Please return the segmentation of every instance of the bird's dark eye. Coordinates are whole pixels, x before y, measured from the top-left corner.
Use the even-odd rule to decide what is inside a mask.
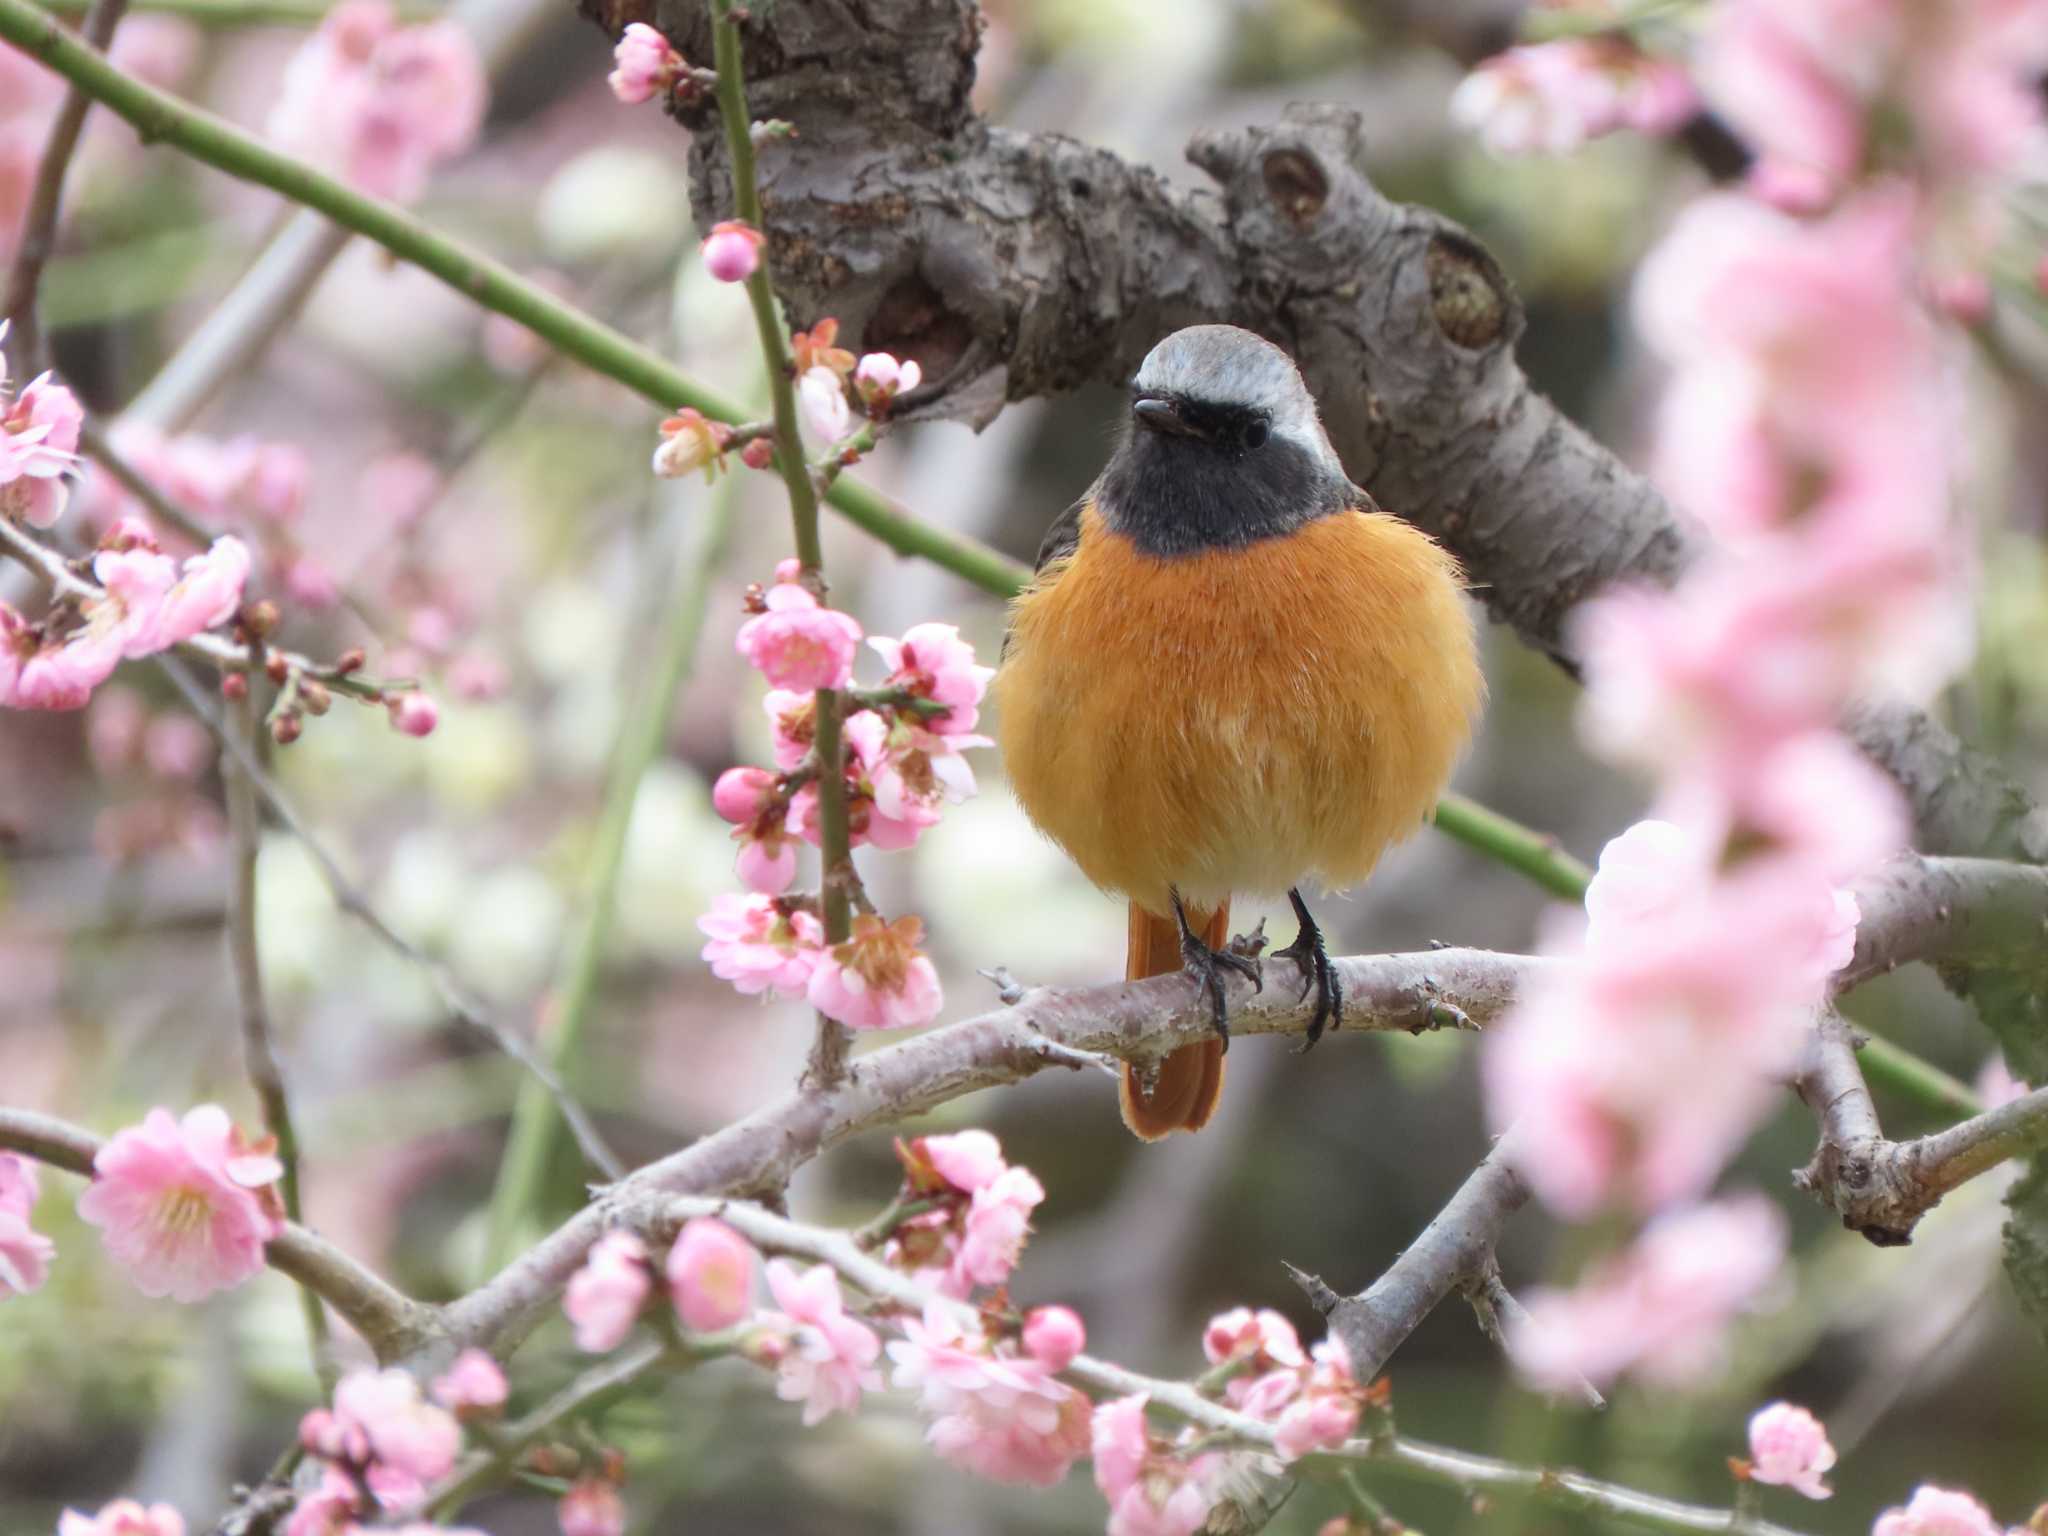
[[[1244,446],[1248,449],[1260,448],[1268,439],[1269,429],[1265,423],[1254,421],[1244,427],[1242,438]]]

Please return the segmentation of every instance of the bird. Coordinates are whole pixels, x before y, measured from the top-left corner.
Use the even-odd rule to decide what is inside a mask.
[[[1207,1124],[1221,1096],[1229,1034],[1225,974],[1264,986],[1257,947],[1228,941],[1232,899],[1286,893],[1299,930],[1281,951],[1316,993],[1303,1051],[1344,1018],[1343,984],[1300,889],[1309,879],[1337,891],[1364,881],[1385,849],[1423,825],[1471,737],[1486,691],[1463,575],[1455,559],[1423,531],[1383,511],[1344,471],[1297,365],[1282,348],[1246,329],[1207,323],[1175,331],[1153,346],[1135,374],[1124,433],[1096,481],[1046,532],[1033,578],[1013,601],[993,695],[1004,768],[1022,810],[1099,888],[1128,902],[1127,979],[1186,971],[1208,1000],[1214,1033],[1152,1062],[1124,1062],[1118,1099],[1126,1125],[1148,1142]]]

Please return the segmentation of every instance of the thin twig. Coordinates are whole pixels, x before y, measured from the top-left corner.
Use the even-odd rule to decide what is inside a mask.
[[[93,96],[75,81],[70,87],[52,123],[26,210],[1,317],[12,318],[12,338],[24,360],[24,372],[37,374],[43,349],[36,306],[42,272],[54,249],[61,216],[63,187]],[[92,0],[81,29],[82,36],[96,49],[106,50],[129,0]]]
[[[256,883],[262,817],[255,786],[233,752],[222,751],[221,764],[228,815],[230,862],[226,932],[238,1003],[245,1066],[283,1171],[279,1183],[286,1216],[294,1223],[304,1224],[300,1179],[300,1151],[284,1077],[273,1046],[272,1029],[265,998],[257,930]],[[302,1286],[300,1294],[314,1370],[326,1397],[331,1394],[335,1376],[325,1312],[317,1295]],[[246,694],[226,706],[223,724],[253,756],[257,723],[253,704]]]
[[[406,1296],[346,1253],[297,1223],[287,1223],[284,1231],[266,1246],[267,1263],[317,1293],[367,1341],[381,1361],[391,1361],[431,1342],[440,1332],[435,1309]],[[48,1165],[90,1178],[95,1158],[105,1143],[92,1133],[46,1115],[0,1107],[0,1148],[26,1155]]]
[[[215,716],[206,691],[173,659],[161,656],[160,663],[189,704],[250,779],[281,824],[305,847],[339,908],[362,924],[374,937],[424,974],[448,1014],[492,1042],[544,1085],[573,1132],[588,1162],[611,1179],[621,1177],[625,1168],[600,1135],[584,1110],[569,1096],[554,1073],[536,1058],[524,1041],[500,1024],[486,1007],[463,987],[445,966],[393,930],[359,888],[352,883],[282,790]]]

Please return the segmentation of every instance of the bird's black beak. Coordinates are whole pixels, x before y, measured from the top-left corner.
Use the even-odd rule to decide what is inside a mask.
[[[1185,437],[1200,437],[1205,435],[1184,415],[1178,402],[1167,396],[1141,395],[1133,401],[1132,409],[1135,422],[1141,428],[1162,434]]]

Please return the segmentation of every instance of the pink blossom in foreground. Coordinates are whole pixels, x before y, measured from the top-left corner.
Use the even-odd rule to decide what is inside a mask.
[[[31,1292],[44,1285],[55,1250],[54,1241],[30,1228],[30,1220],[38,1192],[38,1176],[34,1165],[25,1158],[0,1152],[0,1296]]]
[[[955,1265],[956,1279],[980,1285],[1003,1285],[1016,1265],[1029,1232],[1030,1213],[1046,1198],[1042,1184],[1028,1169],[1013,1166],[974,1193],[966,1218],[962,1243]]]
[[[330,1461],[322,1470],[320,1483],[315,1491],[300,1498],[284,1528],[284,1536],[348,1536],[357,1530],[356,1517],[365,1512],[366,1497],[353,1478]],[[368,1456],[366,1439],[358,1447],[352,1459],[359,1461]],[[333,1416],[324,1409],[307,1416],[331,1422]],[[307,1442],[306,1431],[302,1424],[301,1441],[311,1451],[316,1448]]]
[[[777,1393],[781,1400],[804,1403],[803,1422],[807,1428],[836,1412],[856,1412],[862,1392],[881,1390],[882,1378],[875,1364],[881,1353],[881,1342],[870,1327],[845,1313],[836,1272],[822,1264],[801,1273],[786,1260],[774,1259],[765,1266],[770,1290],[781,1311],[761,1313],[762,1325],[788,1333],[790,1342],[779,1363]]]
[[[821,365],[804,372],[798,380],[798,395],[806,426],[820,444],[828,446],[840,443],[852,430],[852,413],[840,375]]]
[[[666,1266],[671,1296],[683,1326],[694,1332],[712,1332],[734,1327],[747,1317],[752,1307],[753,1278],[758,1257],[750,1242],[717,1218],[699,1217],[685,1223],[669,1253]]]
[[[909,628],[900,640],[877,636],[867,640],[890,671],[882,686],[902,690],[949,707],[947,713],[924,720],[924,728],[936,734],[948,736],[970,733],[978,722],[978,709],[996,669],[978,664],[972,645],[960,638],[956,625],[926,622]]]
[[[627,1510],[617,1488],[611,1481],[598,1477],[583,1477],[572,1484],[558,1505],[558,1519],[562,1536],[622,1536],[627,1524]]]
[[[107,1505],[90,1517],[67,1508],[60,1517],[57,1536],[186,1536],[186,1525],[181,1515],[170,1505],[159,1503],[145,1507],[136,1501],[121,1499]]]
[[[882,848],[909,847],[923,830],[938,823],[945,803],[960,803],[978,792],[974,773],[961,753],[964,749],[992,744],[989,738],[976,735],[940,736],[919,726],[905,713],[887,718],[873,710],[859,710],[845,721],[843,733],[856,792],[869,806],[862,826],[867,840]]]
[[[60,711],[83,708],[95,687],[111,675],[121,658],[119,636],[111,628],[88,626],[63,635],[47,625],[35,627],[5,603],[0,601],[0,705],[15,708]]]
[[[660,31],[644,23],[634,22],[626,26],[614,48],[615,67],[606,80],[615,97],[624,104],[633,105],[643,103],[667,92],[684,66],[685,60]]]
[[[399,1508],[416,1502],[426,1486],[450,1472],[461,1449],[462,1431],[453,1414],[423,1398],[418,1382],[403,1369],[351,1371],[335,1388],[333,1426],[352,1443],[367,1443],[371,1462],[366,1475],[371,1491],[386,1508]]]
[[[93,1181],[77,1202],[81,1219],[101,1228],[107,1249],[144,1294],[191,1302],[242,1283],[263,1269],[265,1244],[283,1229],[281,1210],[274,1185],[283,1172],[268,1142],[249,1144],[222,1108],[208,1104],[189,1110],[180,1122],[162,1107],[151,1111],[140,1125],[121,1130],[95,1155]]]
[[[918,1028],[935,1018],[944,1001],[933,962],[919,950],[924,935],[921,920],[910,914],[886,924],[878,915],[856,916],[850,941],[826,950],[809,979],[806,995],[813,1007],[851,1029]]]
[[[407,203],[418,199],[434,167],[471,146],[481,125],[489,89],[476,48],[462,28],[449,20],[402,27],[386,0],[348,0],[331,10],[286,66],[279,99],[266,123],[272,139],[373,195]]]
[[[824,953],[824,930],[816,915],[801,908],[786,907],[770,895],[727,892],[717,898],[711,911],[698,919],[698,927],[709,939],[700,954],[719,978],[732,982],[736,990],[749,996],[766,992],[790,998],[803,996]]]
[[[1822,1423],[1805,1408],[1779,1401],[1759,1410],[1749,1421],[1750,1477],[1757,1482],[1788,1487],[1810,1499],[1827,1499],[1832,1491],[1822,1479],[1838,1459]]]
[[[94,557],[94,574],[107,591],[106,601],[87,607],[88,624],[110,626],[119,638],[123,656],[133,659],[154,655],[228,621],[239,608],[252,563],[248,548],[238,537],[217,538],[206,553],[186,559],[181,567],[152,548],[104,549]]]
[[[1093,1416],[1091,1437],[1095,1479],[1111,1508],[1107,1536],[1195,1536],[1205,1525],[1212,1502],[1204,1486],[1208,1459],[1187,1460],[1174,1457],[1154,1445],[1145,1418],[1146,1397],[1141,1394],[1099,1405]]]
[[[507,1400],[509,1388],[502,1369],[491,1355],[480,1349],[472,1347],[462,1351],[451,1364],[448,1370],[432,1382],[431,1395],[441,1406],[459,1414],[467,1410],[492,1410],[502,1407]]]
[[[758,269],[765,240],[761,233],[742,221],[726,221],[715,225],[709,236],[702,243],[700,254],[709,275],[723,283],[742,283]]]
[[[2001,1527],[1984,1506],[1968,1494],[1923,1484],[1917,1488],[1906,1507],[1886,1510],[1873,1525],[1871,1536],[2002,1536]]]
[[[851,679],[853,661],[861,636],[860,624],[847,614],[822,607],[807,589],[793,583],[778,582],[764,592],[766,611],[749,618],[738,630],[735,649],[767,677],[772,688],[803,691],[845,687]]]
[[[963,1323],[952,1309],[933,1302],[921,1318],[904,1321],[905,1339],[887,1345],[894,1362],[893,1386],[919,1392],[919,1407],[933,1418],[926,1438],[942,1458],[994,1482],[1052,1487],[1090,1447],[1090,1405],[1083,1395],[1053,1378],[1050,1369],[1038,1360],[999,1356],[982,1332]]]
[[[1484,61],[1459,84],[1450,103],[1451,118],[1461,126],[1479,133],[1488,147],[1501,154],[1570,151],[1590,139],[1627,127],[1653,133],[1672,132],[1698,109],[1687,75],[1673,65],[1645,54],[1622,38],[1589,38],[1515,47]]]
[[[1074,1310],[1064,1306],[1052,1305],[1036,1307],[1026,1314],[1021,1339],[1026,1354],[1050,1371],[1064,1371],[1085,1347],[1086,1337],[1084,1322]]]
[[[983,1130],[970,1130],[957,1133],[916,1138],[909,1147],[929,1163],[938,1176],[958,1192],[969,1195],[994,1182],[1008,1167],[996,1137]]]
[[[898,394],[915,390],[923,380],[921,366],[914,360],[898,361],[892,354],[877,352],[862,355],[853,373],[854,386],[864,407],[873,415],[885,415]]]
[[[564,1309],[573,1327],[577,1346],[588,1353],[604,1353],[616,1347],[632,1329],[652,1288],[644,1243],[629,1231],[613,1230],[598,1240],[564,1292]]]
[[[1863,157],[1869,94],[1880,80],[1896,33],[1896,18],[1888,7],[1851,3],[1804,7],[1775,5],[1769,0],[1723,0],[1707,12],[1695,70],[1705,96],[1725,120],[1760,153],[1754,176],[1762,190],[1784,197],[1792,206],[1815,207],[1855,172]]]
[[[399,733],[417,738],[428,736],[436,729],[438,722],[438,706],[430,695],[416,689],[410,689],[393,695],[386,702],[388,715],[392,726]]]
[[[713,807],[720,817],[735,826],[734,839],[741,844],[736,861],[737,874],[748,889],[765,896],[776,896],[787,890],[795,878],[798,840],[787,828],[787,811],[776,776],[753,766],[739,766],[723,772],[713,786]]]
[[[1783,1215],[1762,1195],[1750,1194],[1661,1216],[1628,1248],[1593,1265],[1572,1290],[1537,1289],[1526,1298],[1527,1316],[1510,1325],[1509,1351],[1522,1372],[1542,1391],[1564,1390],[1582,1377],[1601,1387],[1626,1373],[1657,1386],[1682,1387],[1712,1375],[1725,1359],[1725,1334],[1738,1313],[1756,1305],[1783,1262],[1787,1234]]]
[[[77,449],[84,412],[72,392],[47,372],[11,393],[4,350],[0,350],[0,515],[17,516],[36,528],[49,528],[57,522],[69,496],[64,477],[78,462]],[[9,324],[0,321],[0,349],[4,349]]]

